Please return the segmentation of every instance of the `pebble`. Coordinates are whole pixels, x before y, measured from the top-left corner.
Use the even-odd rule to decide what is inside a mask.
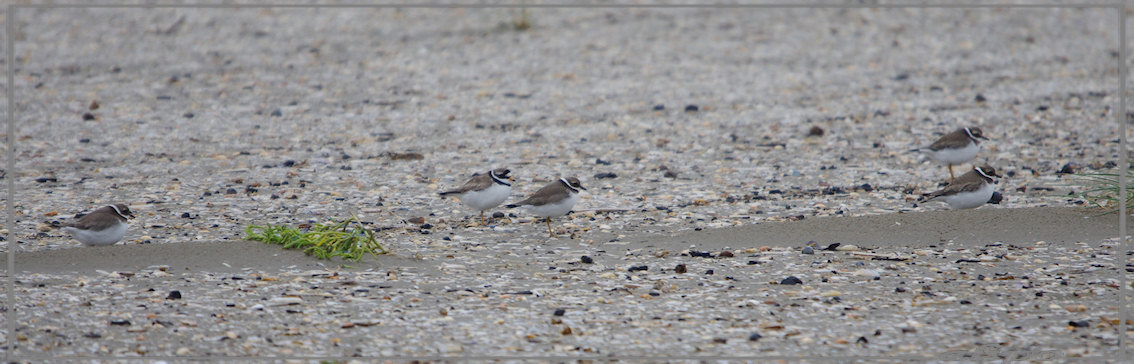
[[[785,278],[779,283],[782,285],[794,285],[800,284],[804,283],[798,278],[794,276],[789,276]]]
[[[814,250],[813,248],[809,246],[806,246],[802,248],[801,253],[804,254],[811,255],[815,254]]]

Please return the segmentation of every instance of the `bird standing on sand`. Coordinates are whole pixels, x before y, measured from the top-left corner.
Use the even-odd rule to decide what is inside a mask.
[[[947,163],[951,181],[955,178],[953,170],[954,165],[963,163],[973,159],[981,149],[980,140],[989,140],[984,135],[982,130],[978,127],[964,127],[943,136],[927,147],[916,149],[929,155],[931,158],[940,162]]]
[[[503,168],[497,168],[485,174],[475,174],[460,188],[439,193],[442,196],[457,195],[463,204],[479,211],[481,224],[485,223],[484,211],[500,205],[510,194],[512,187],[508,182],[514,180],[509,176],[510,170]]]
[[[524,207],[535,215],[544,217],[550,237],[556,237],[550,226],[550,217],[567,215],[579,199],[580,190],[586,190],[575,176],[558,179],[543,187],[526,199],[505,206],[509,208]]]

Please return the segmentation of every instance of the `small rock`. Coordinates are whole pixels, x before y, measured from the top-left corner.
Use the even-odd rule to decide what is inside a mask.
[[[712,275],[714,274],[714,270],[710,269],[704,272],[705,275]]]
[[[712,258],[712,254],[708,252],[705,252],[693,251],[692,250],[688,252],[691,257],[697,257]]]
[[[736,256],[730,251],[723,251],[717,255],[719,256],[717,257],[732,257]]]
[[[648,266],[646,265],[642,265],[640,266],[633,266],[627,269],[631,272],[640,271],[646,271],[648,270]]]
[[[998,191],[994,191],[993,195],[991,197],[987,203],[990,204],[999,204],[1003,201],[1003,197],[1002,193]]]
[[[670,170],[667,169],[664,173],[664,177],[674,179],[676,179],[678,176],[677,172]]]
[[[1089,321],[1087,320],[1081,320],[1077,321],[1069,321],[1068,324],[1069,326],[1077,328],[1089,327]]]
[[[585,255],[580,257],[580,259],[582,263],[587,264],[592,264],[594,263],[593,258]]]
[[[986,97],[981,94],[978,93],[975,97],[974,100],[977,102],[982,103],[987,101]]]
[[[91,113],[87,112],[89,113],[84,113],[82,116],[82,120],[85,121],[91,121],[96,119],[95,115]]]
[[[685,264],[677,264],[674,269],[675,273],[682,274],[686,273],[687,272],[687,268]]]
[[[801,251],[802,255],[803,254],[811,255],[814,254],[814,250],[813,248],[809,246],[805,246]]]
[[[57,178],[53,177],[41,177],[34,180],[38,183],[54,182],[58,182]]]
[[[798,278],[794,276],[789,276],[785,278],[779,283],[782,285],[792,285],[800,284],[804,283]]]
[[[565,312],[565,309],[559,308],[560,309],[556,309],[553,314],[555,316],[564,316]]]
[[[687,105],[684,110],[686,112],[697,112],[699,109],[700,108],[696,105],[689,104],[691,105]]]
[[[617,178],[617,174],[608,172],[604,172],[602,173],[598,173],[594,175],[595,180],[596,179],[610,179]]]
[[[123,319],[114,319],[110,321],[110,325],[121,326],[130,326],[131,322],[129,320]]]
[[[188,118],[192,118],[196,115],[195,114],[191,112],[187,112],[183,114],[183,117]]]
[[[270,116],[277,117],[283,116],[282,115],[282,111],[279,109],[274,109],[270,114]]]
[[[1060,170],[1055,173],[1057,174],[1074,174],[1076,169],[1075,165],[1069,162],[1070,163],[1065,164]]]
[[[825,133],[824,129],[818,126],[812,126],[809,130],[807,134],[808,137],[819,137],[824,135]]]
[[[749,335],[748,340],[751,341],[757,341],[762,338],[762,337],[763,336],[758,333],[753,333]]]
[[[166,298],[167,300],[171,300],[182,299],[182,297],[181,293],[177,290],[173,290],[168,293],[168,294]]]
[[[661,111],[665,109],[665,106],[662,104],[658,104],[653,107],[654,112],[655,111]]]
[[[417,225],[421,225],[425,224],[425,218],[421,216],[416,216],[418,217],[412,217],[406,220],[410,223]]]
[[[611,165],[611,162],[596,158],[595,163],[595,164],[600,165]]]
[[[506,216],[503,212],[497,211],[492,214],[492,218],[503,218]]]

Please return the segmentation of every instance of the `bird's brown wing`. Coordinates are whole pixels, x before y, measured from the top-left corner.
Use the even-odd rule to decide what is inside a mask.
[[[558,180],[545,186],[526,199],[516,203],[513,205],[525,205],[540,206],[560,201],[569,197],[570,193],[562,184],[562,182]]]
[[[985,182],[982,176],[980,176],[976,171],[970,171],[957,178],[943,189],[927,195],[927,200],[937,197],[965,192],[970,192],[978,190],[982,187]]]
[[[489,174],[479,174],[474,176],[462,186],[459,188],[441,193],[442,196],[453,194],[462,194],[471,191],[479,191],[490,187],[494,182]]]
[[[108,206],[97,209],[89,214],[83,216],[74,222],[62,225],[87,230],[92,230],[99,231],[113,226],[119,223],[120,220],[111,207]]]
[[[960,129],[958,130],[943,136],[928,147],[928,149],[935,151],[945,149],[957,149],[965,147],[970,141],[968,136],[964,129]]]

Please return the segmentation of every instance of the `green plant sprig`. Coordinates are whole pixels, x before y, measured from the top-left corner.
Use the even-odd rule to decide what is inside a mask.
[[[246,228],[246,239],[260,241],[265,243],[282,245],[286,249],[301,249],[306,254],[315,256],[321,259],[329,259],[337,256],[346,260],[359,261],[367,252],[376,257],[389,252],[375,237],[372,231],[366,229],[356,217],[340,222],[330,221],[324,224],[316,224],[306,231],[302,231],[294,227],[283,225],[268,225],[264,226],[250,225]]]
[[[1127,184],[1126,190],[1128,195],[1120,198],[1119,194],[1120,190],[1119,173],[1081,173],[1070,175],[1078,180],[1078,184],[1085,189],[1077,194],[1081,198],[1085,200],[1096,207],[1107,210],[1107,213],[1114,213],[1118,211],[1119,203],[1124,203],[1128,211],[1134,208],[1134,174],[1132,170],[1127,170],[1126,180]]]

